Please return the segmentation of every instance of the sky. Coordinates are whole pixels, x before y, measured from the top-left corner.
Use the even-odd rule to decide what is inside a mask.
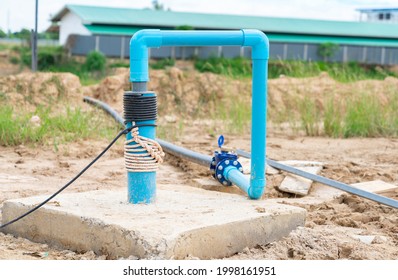
[[[359,13],[354,10],[360,8],[391,7],[398,8],[398,0],[221,0],[217,1],[213,0],[159,0],[165,7],[175,11],[195,12],[204,13],[214,13],[248,15],[271,17],[303,18],[312,19],[339,20],[355,21],[359,19]],[[51,25],[50,18],[59,11],[67,4],[72,4],[134,8],[148,8],[152,7],[152,0],[114,0],[110,1],[98,0],[39,0],[39,15],[38,28],[39,32],[45,31],[45,29]],[[0,27],[4,32],[9,29],[13,32],[21,30],[22,28],[33,29],[34,27],[35,0],[0,0]]]

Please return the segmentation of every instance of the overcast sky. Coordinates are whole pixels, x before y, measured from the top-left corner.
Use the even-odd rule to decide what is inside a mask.
[[[218,0],[159,0],[160,3],[174,11],[182,11],[208,13],[239,14],[246,15],[285,17],[334,20],[358,20],[358,12],[354,11],[357,8],[380,7],[394,7],[398,8],[398,0]],[[96,0],[39,0],[39,32],[44,31],[50,24],[50,17],[55,14],[67,4],[74,4],[104,6],[135,8],[147,8],[152,6],[152,0],[114,0],[110,1]],[[0,28],[5,31],[9,29],[13,32],[18,31],[22,28],[26,28],[30,29],[34,28],[34,20],[35,0],[0,0]]]

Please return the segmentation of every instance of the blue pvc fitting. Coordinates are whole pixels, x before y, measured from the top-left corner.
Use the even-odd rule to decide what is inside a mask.
[[[268,71],[267,66],[269,55],[269,42],[267,36],[259,30],[244,29],[237,31],[174,31],[152,30],[142,30],[136,33],[132,38],[130,42],[130,80],[133,82],[145,82],[149,80],[148,69],[148,48],[153,47],[157,48],[163,46],[195,46],[218,45],[232,45],[247,46],[252,48],[253,69],[252,96],[252,124],[251,147],[252,157],[251,168],[250,187],[247,187],[246,182],[236,175],[233,170],[230,176],[242,189],[246,189],[249,197],[255,199],[260,198],[266,185],[265,176],[266,135],[266,113],[267,91],[267,75]]]

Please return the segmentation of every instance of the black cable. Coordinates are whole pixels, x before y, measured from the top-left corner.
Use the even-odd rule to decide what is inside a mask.
[[[72,179],[65,185],[52,195],[48,198],[30,210],[18,217],[5,224],[0,226],[0,230],[16,222],[37,210],[48,202],[64,190],[76,180],[83,174],[100,158],[107,152],[120,137],[124,134],[126,134],[132,130],[133,128],[143,126],[155,126],[151,124],[141,124],[143,125],[138,125],[127,128],[119,132],[118,134],[102,152],[92,161],[82,170]]]

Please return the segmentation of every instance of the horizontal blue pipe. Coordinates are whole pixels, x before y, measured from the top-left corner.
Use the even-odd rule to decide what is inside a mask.
[[[242,173],[235,167],[231,166],[227,166],[224,170],[223,174],[225,178],[241,189],[246,193],[249,193],[250,187],[250,180]]]

